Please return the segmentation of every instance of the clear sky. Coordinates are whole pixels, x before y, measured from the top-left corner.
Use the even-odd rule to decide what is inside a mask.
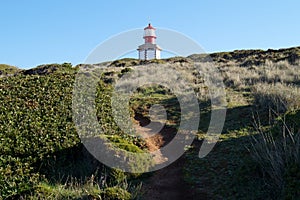
[[[99,44],[115,34],[132,29],[145,27],[149,21],[156,27],[171,29],[178,31],[193,39],[201,45],[206,52],[228,51],[238,49],[257,49],[280,48],[295,46],[300,46],[300,0],[244,0],[188,0],[184,1],[154,0],[105,0],[87,0],[83,1],[69,0],[12,0],[6,1],[2,0],[0,4],[0,62],[17,66],[21,68],[31,68],[40,64],[70,62],[74,64],[82,63],[90,52]]]

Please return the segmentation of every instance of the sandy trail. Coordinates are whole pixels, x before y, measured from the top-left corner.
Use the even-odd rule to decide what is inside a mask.
[[[144,196],[143,194],[142,199],[149,200],[156,200],[160,199],[165,200],[171,199],[169,200],[195,199],[191,191],[185,183],[183,179],[183,169],[185,157],[183,156],[178,159],[178,160],[167,167],[157,171],[144,183],[143,188]],[[149,119],[146,118],[140,115],[135,115],[135,128],[138,134],[145,136],[151,136],[146,139],[147,146],[150,151],[155,151],[159,149],[171,141],[176,133],[176,129],[169,127],[165,127],[158,133],[153,133],[151,129],[147,128],[143,128],[149,123]],[[160,163],[164,162],[166,158],[159,151],[155,157],[155,162]]]

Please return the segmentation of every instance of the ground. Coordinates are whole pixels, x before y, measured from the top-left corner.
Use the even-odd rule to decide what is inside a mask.
[[[147,200],[166,199],[166,200],[171,199],[169,200],[191,199],[192,194],[189,188],[184,181],[183,168],[185,161],[185,157],[181,156],[178,160],[167,167],[157,171],[150,177],[150,179],[145,181],[143,188],[144,196],[143,194],[143,199]],[[154,151],[160,148],[169,142],[176,133],[176,129],[170,127],[164,128],[157,134],[153,136],[146,139],[146,143],[149,151]],[[150,129],[145,128],[141,127],[147,125],[148,119],[138,114],[135,118],[135,128],[139,134],[147,135],[153,134]],[[158,154],[155,158],[155,163],[160,163],[164,162],[164,158],[162,154]]]

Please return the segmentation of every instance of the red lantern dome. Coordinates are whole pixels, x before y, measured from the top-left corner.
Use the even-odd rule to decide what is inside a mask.
[[[143,38],[145,39],[145,43],[148,43],[155,44],[156,35],[155,32],[156,29],[149,23],[147,27],[144,28],[144,36]]]

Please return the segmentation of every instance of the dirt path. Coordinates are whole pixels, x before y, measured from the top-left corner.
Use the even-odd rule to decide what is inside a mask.
[[[183,177],[182,169],[184,162],[184,158],[180,158],[180,159],[173,163],[171,165],[156,172],[154,174],[148,181],[144,183],[143,190],[144,194],[142,199],[149,200],[178,200],[193,199],[188,187],[184,182]]]
[[[164,168],[155,172],[148,180],[144,182],[143,189],[144,194],[142,197],[143,200],[170,200],[194,199],[191,191],[185,183],[183,179],[183,169],[185,159],[183,155],[182,157],[167,167]],[[148,119],[141,116],[140,114],[135,117],[136,123],[135,128],[138,133],[144,136],[148,136],[151,134],[152,136],[147,138],[146,141],[149,151],[154,151],[160,148],[168,143],[173,138],[176,133],[176,128],[165,127],[158,133],[156,134],[152,132],[151,128],[146,128],[142,127],[149,123]],[[162,154],[157,154],[154,162],[159,163],[164,162],[166,158],[164,158]]]

